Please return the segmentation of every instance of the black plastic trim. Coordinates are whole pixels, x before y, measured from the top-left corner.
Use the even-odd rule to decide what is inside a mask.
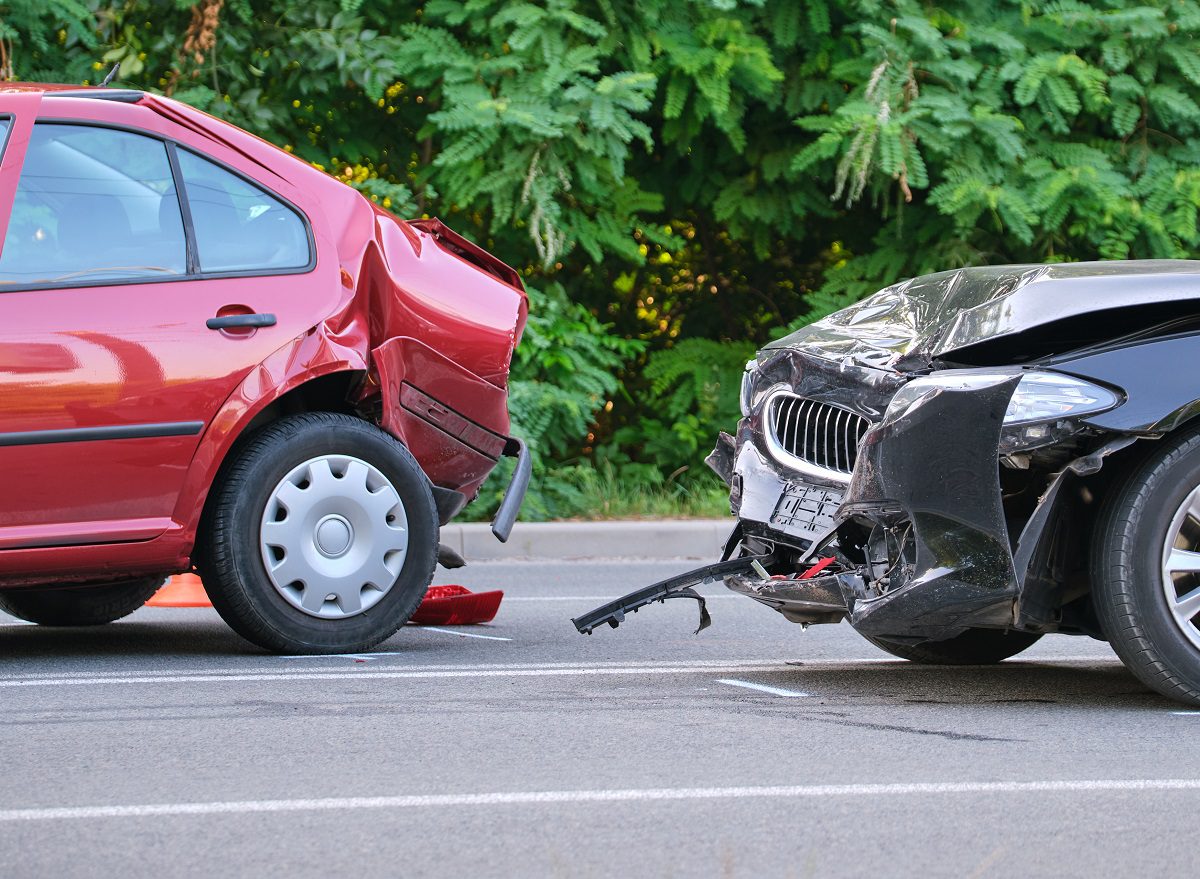
[[[48,90],[42,93],[43,98],[78,98],[111,101],[126,103],[138,103],[145,95],[144,91],[129,89],[113,89],[107,88],[86,89]]]
[[[202,421],[190,422],[150,423],[99,427],[0,433],[0,447],[100,441],[124,439],[138,439],[199,435],[204,426]]]
[[[3,130],[2,136],[0,136],[0,159],[1,161],[6,151],[7,146],[12,131],[15,126],[15,117],[9,113],[4,113],[0,115],[0,122],[7,122],[7,126]]]
[[[445,526],[466,506],[468,499],[462,492],[430,484],[430,488],[433,496],[439,519],[439,525]]]
[[[521,506],[527,491],[531,475],[532,457],[526,444],[518,437],[509,437],[503,452],[504,456],[517,458],[517,462],[509,485],[492,522],[491,529],[495,537],[502,543],[507,542],[517,518]]]
[[[182,222],[185,233],[186,267],[188,275],[201,275],[197,239],[195,233],[190,204],[178,158],[176,144],[171,141],[164,141]]]

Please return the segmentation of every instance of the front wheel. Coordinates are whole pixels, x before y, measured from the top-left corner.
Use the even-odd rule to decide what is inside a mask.
[[[1200,706],[1200,433],[1170,438],[1108,497],[1093,542],[1092,573],[1095,608],[1104,634],[1126,667],[1142,682],[1163,695]]]
[[[897,657],[921,664],[938,665],[981,665],[998,663],[1027,649],[1040,639],[1041,634],[989,629],[970,629],[949,639],[911,644],[876,636],[862,635],[870,642],[881,649]]]
[[[214,607],[234,630],[251,642],[273,651],[312,654],[358,652],[389,638],[412,615],[431,581],[437,557],[438,522],[429,482],[408,450],[390,435],[361,419],[333,413],[312,413],[283,419],[262,430],[248,442],[218,487],[203,549],[202,576]]]
[[[49,586],[4,590],[0,590],[0,610],[27,621],[46,626],[92,626],[106,624],[126,616],[143,606],[165,582],[165,577],[160,576],[89,586]]]

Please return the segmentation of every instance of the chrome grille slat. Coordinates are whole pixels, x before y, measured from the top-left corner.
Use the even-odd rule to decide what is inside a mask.
[[[844,445],[845,451],[845,469],[850,470],[854,469],[850,466],[851,450],[857,448],[857,442],[851,443],[852,416],[848,413],[846,420]]]
[[[802,449],[806,448],[809,440],[810,432],[810,419],[811,413],[808,405],[808,401],[804,401],[799,405],[801,406],[803,422],[803,438],[799,448]],[[796,448],[794,444],[791,448]]]
[[[870,426],[868,419],[841,407],[787,393],[780,393],[772,401],[765,420],[774,446],[784,453],[822,470],[849,475],[856,464],[858,446]]]

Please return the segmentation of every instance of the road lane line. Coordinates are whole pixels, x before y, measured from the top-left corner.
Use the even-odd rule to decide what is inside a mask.
[[[381,652],[374,653],[360,653],[326,654],[278,655],[276,658],[283,660],[315,660],[344,658],[361,659],[375,658],[389,656],[408,655],[403,651]]]
[[[12,686],[11,682],[82,679],[167,677],[260,674],[267,678],[298,673],[300,669],[290,662],[286,668],[276,665],[253,665],[234,667],[135,670],[34,672],[18,675],[0,675],[0,686]],[[688,671],[735,671],[770,669],[777,671],[813,668],[840,668],[851,671],[864,666],[889,665],[888,671],[912,670],[927,673],[929,669],[894,658],[880,656],[794,660],[773,658],[729,659],[699,659],[686,661]],[[389,666],[384,668],[408,672],[583,669],[622,669],[658,666],[655,659],[642,658],[625,661],[514,663],[454,663]],[[1085,657],[1062,656],[1023,660],[1010,660],[988,667],[988,671],[1009,669],[1028,671],[1031,664],[1061,663],[1119,667],[1119,662],[1115,656]],[[329,655],[254,657],[255,662],[273,663],[277,660],[344,658],[358,655]],[[360,654],[365,657],[412,655],[410,651],[382,652]],[[330,668],[314,666],[311,670],[327,674],[334,673]],[[665,664],[674,667],[686,664],[673,661]],[[347,670],[345,674],[362,674]]]
[[[455,636],[500,641],[512,641],[512,638],[479,634],[475,633],[461,632],[453,630],[436,627],[426,626],[413,626],[423,631],[436,632]]]
[[[623,661],[472,663],[419,664],[387,666],[387,670],[414,672],[565,669],[669,667],[686,666],[699,669],[759,668],[767,666],[786,671],[790,666],[776,657],[769,658],[672,660],[672,661],[642,658]],[[323,673],[333,673],[328,667],[315,666],[310,669],[298,668],[291,663],[287,665],[165,669],[94,671],[33,672],[21,675],[0,675],[0,681],[13,680],[119,677],[175,676],[199,674],[206,675],[220,675],[258,673],[274,675],[292,674],[301,671],[319,671]],[[355,654],[299,656],[295,658],[306,659],[347,658]],[[411,655],[404,653],[367,653],[362,656]],[[287,656],[261,657],[265,660],[291,659]],[[878,662],[892,662],[900,665],[902,661],[882,659]]]
[[[1200,716],[1200,711],[1172,711],[1171,714],[1178,716]]]
[[[374,809],[598,803],[631,803],[668,801],[910,796],[917,795],[1080,793],[1114,792],[1131,793],[1174,791],[1200,791],[1200,779],[1133,779],[1125,780],[1075,780],[1016,782],[951,782],[676,788],[545,791],[288,799],[33,808],[0,810],[0,823],[74,819],[127,818]]]
[[[768,693],[774,695],[786,697],[807,697],[809,694],[801,692],[788,690],[750,682],[733,679],[718,679],[717,683]]]
[[[721,667],[663,666],[608,668],[413,671],[356,670],[299,672],[287,671],[215,675],[211,674],[184,674],[180,675],[10,679],[0,681],[0,688],[83,686],[108,684],[219,683],[256,682],[339,681],[373,679],[434,679],[520,677],[639,676],[702,674],[717,672],[778,672],[782,667],[774,665]]]
[[[553,596],[514,596],[506,595],[502,602],[527,602],[546,601],[551,602],[574,601],[597,601],[608,602],[614,600],[614,596],[592,596],[588,595],[582,596],[559,595]],[[745,596],[729,594],[710,595],[701,593],[706,600],[744,600]]]

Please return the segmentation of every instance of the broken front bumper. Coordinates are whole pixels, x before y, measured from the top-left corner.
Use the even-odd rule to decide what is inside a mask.
[[[824,361],[790,350],[759,369],[800,397],[825,402],[868,418],[873,423],[861,441],[851,475],[839,478],[784,465],[772,450],[765,394],[742,423],[736,440],[724,437],[713,459],[729,461],[732,505],[748,535],[799,550],[798,560],[811,560],[822,546],[837,540],[837,552],[851,567],[844,575],[826,577],[824,596],[808,581],[767,581],[729,577],[728,587],[773,605],[792,620],[815,622],[836,619],[830,607],[839,595],[844,599],[844,613],[855,628],[869,634],[906,638],[947,637],[972,626],[1003,627],[1015,624],[1020,587],[1001,499],[997,457],[1004,413],[1020,375],[999,377],[989,385],[958,389],[939,387],[920,394],[895,396],[904,380],[892,373]]]

